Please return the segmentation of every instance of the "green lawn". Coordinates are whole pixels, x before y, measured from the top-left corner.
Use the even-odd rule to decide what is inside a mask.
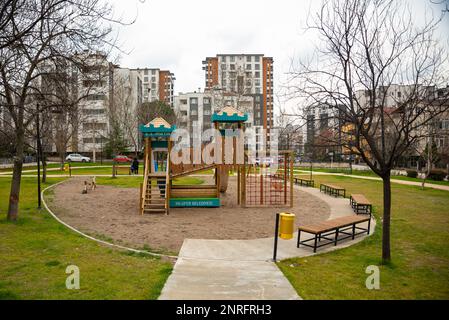
[[[133,254],[103,246],[76,234],[58,223],[45,210],[37,211],[36,206],[36,193],[35,178],[23,178],[22,183],[20,212],[19,221],[15,223],[7,222],[5,218],[9,193],[10,179],[3,176],[0,180],[0,275],[0,299],[154,299],[158,297],[163,286],[172,269],[172,263],[144,255]],[[65,288],[66,277],[65,270],[67,266],[72,264],[78,266],[80,270],[80,290],[69,290]],[[49,179],[49,183],[54,183],[61,180]]]
[[[354,179],[338,176],[315,175],[314,178],[317,185],[322,182],[332,183],[345,187],[348,193],[364,193],[375,204],[375,213],[378,223],[375,234],[358,244],[341,250],[311,257],[283,260],[278,265],[304,299],[449,299],[449,192],[427,188],[423,190],[418,187],[393,184],[392,225],[391,230],[392,264],[380,266],[381,251],[381,225],[382,182]],[[365,270],[368,265],[379,265],[380,269],[380,290],[368,290],[365,286],[366,277]]]

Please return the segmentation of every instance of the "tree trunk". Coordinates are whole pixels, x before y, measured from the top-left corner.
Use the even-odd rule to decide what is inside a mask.
[[[390,171],[386,176],[382,177],[383,181],[383,220],[382,243],[382,263],[385,264],[391,261],[390,239],[390,231],[391,209],[391,192]]]
[[[14,159],[13,177],[12,178],[10,192],[9,205],[7,215],[7,221],[16,221],[18,217],[19,202],[21,179],[22,169],[23,165],[24,137],[24,132],[19,130],[17,133],[16,152]]]

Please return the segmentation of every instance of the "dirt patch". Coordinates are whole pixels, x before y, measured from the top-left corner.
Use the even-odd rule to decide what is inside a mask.
[[[87,194],[81,194],[83,180],[73,178],[55,187],[53,200],[49,207],[65,222],[87,233],[99,235],[112,239],[117,242],[137,248],[147,247],[173,253],[178,253],[185,238],[200,239],[254,239],[268,237],[272,237],[273,233],[275,213],[285,211],[296,214],[296,224],[305,224],[325,220],[329,217],[330,209],[327,204],[303,191],[294,190],[294,208],[242,208],[236,204],[236,184],[235,177],[230,177],[228,191],[222,196],[221,201],[223,206],[219,208],[172,208],[168,216],[161,214],[146,214],[142,216],[138,213],[139,193],[137,188],[120,188],[112,186],[99,185],[96,190]]]

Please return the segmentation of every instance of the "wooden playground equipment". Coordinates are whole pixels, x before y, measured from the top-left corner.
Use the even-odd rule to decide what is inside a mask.
[[[218,140],[213,140],[210,144],[214,144],[210,155],[216,160],[221,155],[221,161],[216,161],[212,164],[204,162],[204,157],[194,162],[192,149],[185,148],[178,151],[178,155],[188,151],[191,160],[176,165],[170,158],[173,144],[170,138],[171,134],[176,128],[161,118],[156,118],[147,124],[139,126],[145,140],[144,158],[144,179],[140,192],[140,213],[163,213],[168,214],[170,208],[179,207],[220,207],[220,193],[226,192],[229,174],[232,170],[237,176],[237,203],[243,207],[293,206],[293,156],[291,151],[280,151],[275,159],[273,165],[278,165],[279,173],[273,174],[269,167],[261,166],[251,163],[247,152],[239,139],[243,139],[242,132],[249,116],[231,107],[226,107],[220,111],[213,114],[211,120],[222,137],[220,146]],[[197,173],[205,170],[214,170],[214,183],[207,185],[181,185],[173,184],[173,179]],[[225,144],[230,142],[232,154],[225,155]],[[238,156],[239,152],[243,155],[241,160]],[[200,151],[206,151],[203,145]],[[240,129],[235,131],[225,129]],[[222,151],[215,154],[215,150]]]

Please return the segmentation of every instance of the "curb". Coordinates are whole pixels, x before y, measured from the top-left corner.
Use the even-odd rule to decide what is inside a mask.
[[[73,227],[66,223],[56,216],[53,212],[48,206],[45,200],[44,193],[48,190],[58,185],[63,183],[68,180],[64,180],[57,183],[51,185],[42,190],[41,193],[42,202],[45,208],[56,221],[78,234],[86,238],[105,245],[119,249],[129,251],[136,253],[145,254],[158,257],[162,257],[174,259],[178,259],[178,256],[174,256],[156,253],[148,251],[131,248],[101,240],[86,234],[79,230]]]

